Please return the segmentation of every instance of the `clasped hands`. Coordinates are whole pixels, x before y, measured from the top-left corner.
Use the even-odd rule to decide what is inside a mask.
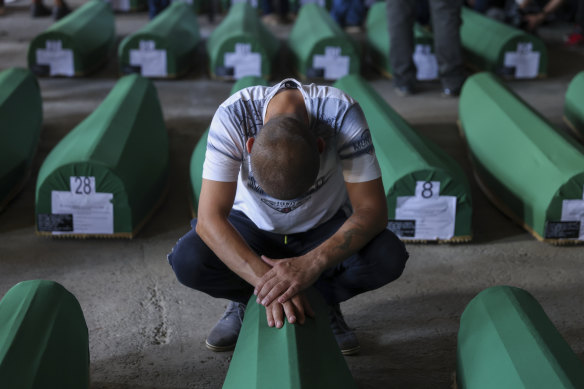
[[[320,275],[321,271],[315,263],[308,255],[299,257],[274,260],[262,255],[261,260],[272,268],[260,279],[255,288],[254,293],[257,297],[256,301],[266,307],[267,324],[271,327],[281,328],[284,324],[284,314],[290,324],[298,323],[303,324],[307,315],[314,318],[314,313],[306,297],[302,292],[316,281]]]

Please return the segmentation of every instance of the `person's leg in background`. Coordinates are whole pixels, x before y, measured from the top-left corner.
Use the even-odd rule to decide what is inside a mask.
[[[390,45],[389,60],[392,71],[394,87],[398,95],[405,96],[413,94],[416,80],[416,69],[413,60],[414,40],[413,27],[416,17],[416,1],[410,0],[386,0],[387,10],[388,27],[390,36]]]
[[[330,13],[331,16],[339,26],[344,28],[346,24],[345,20],[347,12],[349,8],[349,0],[333,0],[332,3]]]
[[[458,95],[466,77],[465,73],[461,43],[460,38],[461,14],[462,0],[430,0],[430,4],[434,39],[434,47],[439,67],[439,72],[444,96],[458,96]]]
[[[574,12],[574,16],[575,28],[573,32],[567,36],[565,42],[567,46],[573,46],[584,45],[584,0],[572,0],[571,5]]]

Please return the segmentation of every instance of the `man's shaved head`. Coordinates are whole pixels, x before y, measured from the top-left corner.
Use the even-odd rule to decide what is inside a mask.
[[[286,200],[297,198],[307,191],[314,183],[318,174],[320,162],[319,152],[316,138],[305,123],[292,116],[280,115],[272,118],[263,126],[253,144],[251,152],[251,168],[255,179],[264,191],[269,195],[277,199]]]

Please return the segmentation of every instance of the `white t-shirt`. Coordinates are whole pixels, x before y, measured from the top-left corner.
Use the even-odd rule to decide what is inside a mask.
[[[241,211],[263,230],[284,234],[304,232],[328,220],[342,208],[350,213],[350,204],[344,182],[354,183],[374,180],[382,175],[375,155],[371,135],[363,113],[357,102],[340,90],[329,86],[302,85],[295,79],[286,79],[272,87],[256,86],[247,88],[237,92],[220,105],[213,118],[210,128],[202,178],[223,182],[237,182],[237,189],[233,209]],[[266,195],[253,178],[249,155],[245,146],[248,139],[257,135],[262,129],[267,106],[269,102],[277,92],[285,88],[298,88],[304,97],[309,119],[309,128],[325,140],[325,149],[320,156],[320,169],[314,185],[303,195],[296,199],[283,201]]]

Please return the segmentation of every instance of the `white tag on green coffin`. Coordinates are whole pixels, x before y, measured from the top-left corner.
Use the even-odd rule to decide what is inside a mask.
[[[73,231],[67,232],[55,231],[51,232],[56,235],[61,234],[113,234],[113,227],[114,223],[113,212],[113,193],[96,193],[95,177],[73,176],[70,179],[70,191],[52,191],[51,196],[52,214],[71,214],[73,218]]]
[[[584,240],[584,193],[582,200],[563,200],[562,205],[562,211],[561,220],[562,222],[573,221],[580,221],[580,228],[578,240]]]
[[[350,57],[341,55],[341,47],[326,46],[324,55],[314,55],[312,68],[324,69],[324,78],[327,80],[336,80],[343,77],[349,73]]]
[[[447,240],[453,238],[455,229],[456,205],[456,196],[440,196],[440,181],[416,181],[415,196],[401,196],[397,198],[395,214],[396,220],[415,220],[415,233],[413,237],[399,237],[404,239],[425,240],[433,240],[440,239]]]
[[[232,67],[234,70],[234,78],[239,79],[246,76],[256,76],[261,77],[261,55],[251,51],[251,44],[243,43],[235,43],[235,52],[224,54],[224,65],[227,67]]]
[[[530,41],[525,43],[518,43],[516,52],[506,52],[504,59],[504,66],[509,67],[515,67],[515,78],[533,78],[537,77],[539,71],[540,53],[533,51],[533,45]]]
[[[46,40],[46,49],[36,49],[36,63],[39,65],[48,65],[50,70],[49,73],[50,76],[56,76],[60,75],[69,77],[74,76],[74,59],[72,49],[62,49],[62,41],[58,40]]]
[[[157,50],[155,41],[150,40],[140,40],[139,45],[139,49],[133,49],[129,50],[129,61],[131,66],[141,66],[141,75],[145,77],[167,77],[167,54],[166,50]]]
[[[438,78],[438,65],[436,57],[434,53],[432,53],[432,49],[431,45],[417,44],[414,51],[413,58],[417,71],[416,79],[421,80],[433,80]]]

